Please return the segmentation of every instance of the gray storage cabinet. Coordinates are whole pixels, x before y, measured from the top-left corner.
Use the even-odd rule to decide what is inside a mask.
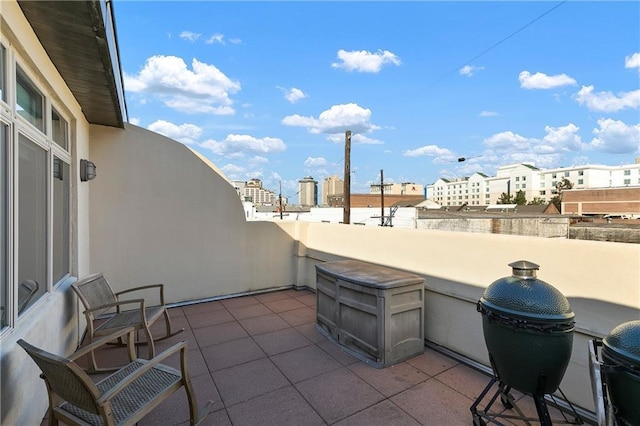
[[[377,368],[385,367],[407,359],[422,353],[424,349],[424,279],[415,275],[369,263],[353,260],[343,260],[316,265],[317,295],[317,326],[321,331]]]

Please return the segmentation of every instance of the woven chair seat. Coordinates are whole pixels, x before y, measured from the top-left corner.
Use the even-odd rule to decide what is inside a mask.
[[[189,426],[195,426],[207,416],[213,401],[207,402],[202,410],[198,413],[198,405],[187,367],[187,343],[183,341],[175,344],[150,360],[135,359],[134,342],[135,329],[131,326],[102,337],[80,349],[67,358],[47,352],[20,339],[17,342],[29,355],[42,371],[49,398],[49,425],[56,425],[60,422],[69,425],[133,426],[178,390],[185,388],[189,412]],[[126,335],[129,363],[96,384],[75,361],[92,353],[97,348],[116,339],[123,339]],[[174,355],[179,355],[180,370],[161,363]]]
[[[142,318],[140,318],[140,311],[136,310],[130,310],[128,311],[122,311],[117,315],[110,317],[108,320],[96,327],[94,334],[100,334],[110,333],[114,330],[132,326],[140,329],[144,323]],[[145,308],[145,314],[148,322],[152,322],[165,311],[163,306],[154,306],[152,307]]]
[[[145,408],[150,402],[159,397],[162,392],[178,385],[182,379],[180,372],[164,365],[158,365],[135,380],[112,400],[112,409],[114,416],[114,423],[118,425],[123,424],[140,410]],[[136,360],[96,384],[98,388],[102,393],[106,392],[127,376],[144,365],[145,360]],[[92,425],[103,425],[102,417],[86,411],[70,403],[65,403],[58,407]]]
[[[88,276],[72,284],[71,287],[85,308],[84,314],[87,322],[87,335],[89,343],[97,337],[106,335],[131,326],[143,332],[148,350],[148,359],[155,357],[155,341],[167,339],[185,330],[183,329],[172,331],[171,320],[164,301],[164,284],[154,284],[129,288],[116,293],[102,273],[97,273]],[[159,338],[154,338],[149,327],[161,317],[164,317],[165,329],[165,334]],[[88,372],[105,372],[114,370],[107,368],[99,368],[94,354],[91,352]],[[159,304],[147,305],[145,296],[150,296],[159,299]],[[106,313],[111,313],[105,321],[98,317]]]

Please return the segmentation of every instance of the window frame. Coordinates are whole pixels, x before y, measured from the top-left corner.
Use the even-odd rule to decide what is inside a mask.
[[[74,257],[73,226],[76,171],[72,154],[76,122],[68,108],[59,102],[53,88],[36,77],[36,72],[20,57],[20,53],[0,34],[0,44],[4,53],[0,78],[4,77],[3,93],[0,97],[0,125],[6,126],[5,159],[1,158],[4,175],[2,179],[5,187],[0,189],[5,216],[0,224],[4,229],[5,239],[0,266],[3,261],[6,266],[0,275],[4,286],[0,290],[6,294],[4,319],[0,324],[0,334],[2,338],[28,317],[49,293],[67,280],[73,273]],[[19,221],[20,170],[19,160],[21,140],[24,136],[35,147],[44,150],[44,171],[33,172],[42,174],[46,180],[43,190],[44,203],[40,203],[46,210],[44,221],[44,237],[39,244],[44,244],[45,277],[35,298],[22,312],[18,312],[18,295],[20,256],[18,251],[20,238]],[[42,109],[41,125],[34,124],[18,107],[18,84],[29,83],[28,91],[33,90],[39,95]],[[53,170],[56,157],[64,164],[68,175],[63,187],[57,190],[63,196],[55,198]],[[64,123],[62,139],[54,136],[54,113]],[[65,254],[54,253],[54,239],[57,234],[62,246]],[[53,277],[56,258],[63,259],[59,264],[58,277]],[[62,229],[54,230],[54,218],[59,208],[56,218]],[[55,204],[58,198],[64,200],[62,205]]]

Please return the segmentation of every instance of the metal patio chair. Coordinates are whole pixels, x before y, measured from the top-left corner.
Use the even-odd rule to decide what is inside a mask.
[[[150,360],[134,359],[134,329],[130,327],[97,340],[73,354],[68,358],[55,355],[34,346],[21,339],[17,342],[31,357],[42,371],[49,398],[49,426],[57,425],[59,421],[69,425],[133,425],[149,413],[163,401],[184,386],[186,392],[190,414],[190,425],[197,425],[208,413],[213,401],[208,402],[199,414],[196,399],[187,368],[186,359],[187,347],[186,342],[180,342]],[[108,341],[124,336],[128,334],[129,357],[132,361],[111,375],[96,383],[74,362],[79,358],[90,353]],[[177,370],[160,362],[180,350],[181,369]]]
[[[84,313],[87,321],[87,333],[90,344],[96,338],[127,327],[132,327],[136,330],[143,330],[146,336],[146,342],[142,342],[148,345],[148,359],[153,358],[155,354],[154,339],[149,327],[160,317],[164,316],[166,331],[165,335],[155,340],[160,341],[175,335],[185,330],[181,329],[172,333],[170,318],[164,302],[164,284],[155,284],[132,288],[115,293],[102,273],[96,273],[78,281],[71,286],[81,301],[85,309]],[[147,306],[144,298],[128,299],[123,300],[120,296],[130,293],[154,289],[158,290],[160,304],[155,306]],[[113,371],[113,369],[104,369],[98,368],[95,356],[91,351],[89,371],[96,372]],[[107,313],[111,314],[102,322],[102,316]],[[118,339],[120,344],[123,344],[122,339]],[[131,308],[121,309],[127,305]]]

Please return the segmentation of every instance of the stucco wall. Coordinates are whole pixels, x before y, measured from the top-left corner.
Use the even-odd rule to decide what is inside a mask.
[[[576,315],[577,330],[574,336],[573,356],[561,387],[572,401],[583,407],[592,408],[593,403],[587,366],[587,341],[594,337],[603,337],[620,323],[640,318],[640,245],[488,234],[455,233],[440,231],[361,227],[329,224],[296,223],[297,230],[289,231],[298,238],[299,274],[298,282],[311,287],[315,286],[315,264],[325,261],[352,258],[400,269],[423,276],[426,282],[425,336],[428,340],[489,366],[481,323],[482,318],[474,306],[488,285],[500,278],[512,274],[508,264],[519,259],[530,260],[540,265],[539,278],[553,285],[567,297]]]
[[[127,125],[126,130],[103,127],[97,128],[92,134],[91,156],[98,169],[98,177],[91,183],[91,272],[102,272],[116,289],[151,283],[166,283],[165,296],[168,302],[177,302],[295,284],[294,260],[291,255],[294,243],[290,236],[274,223],[262,222],[246,222],[242,204],[233,187],[216,168],[182,144],[136,126]]]

